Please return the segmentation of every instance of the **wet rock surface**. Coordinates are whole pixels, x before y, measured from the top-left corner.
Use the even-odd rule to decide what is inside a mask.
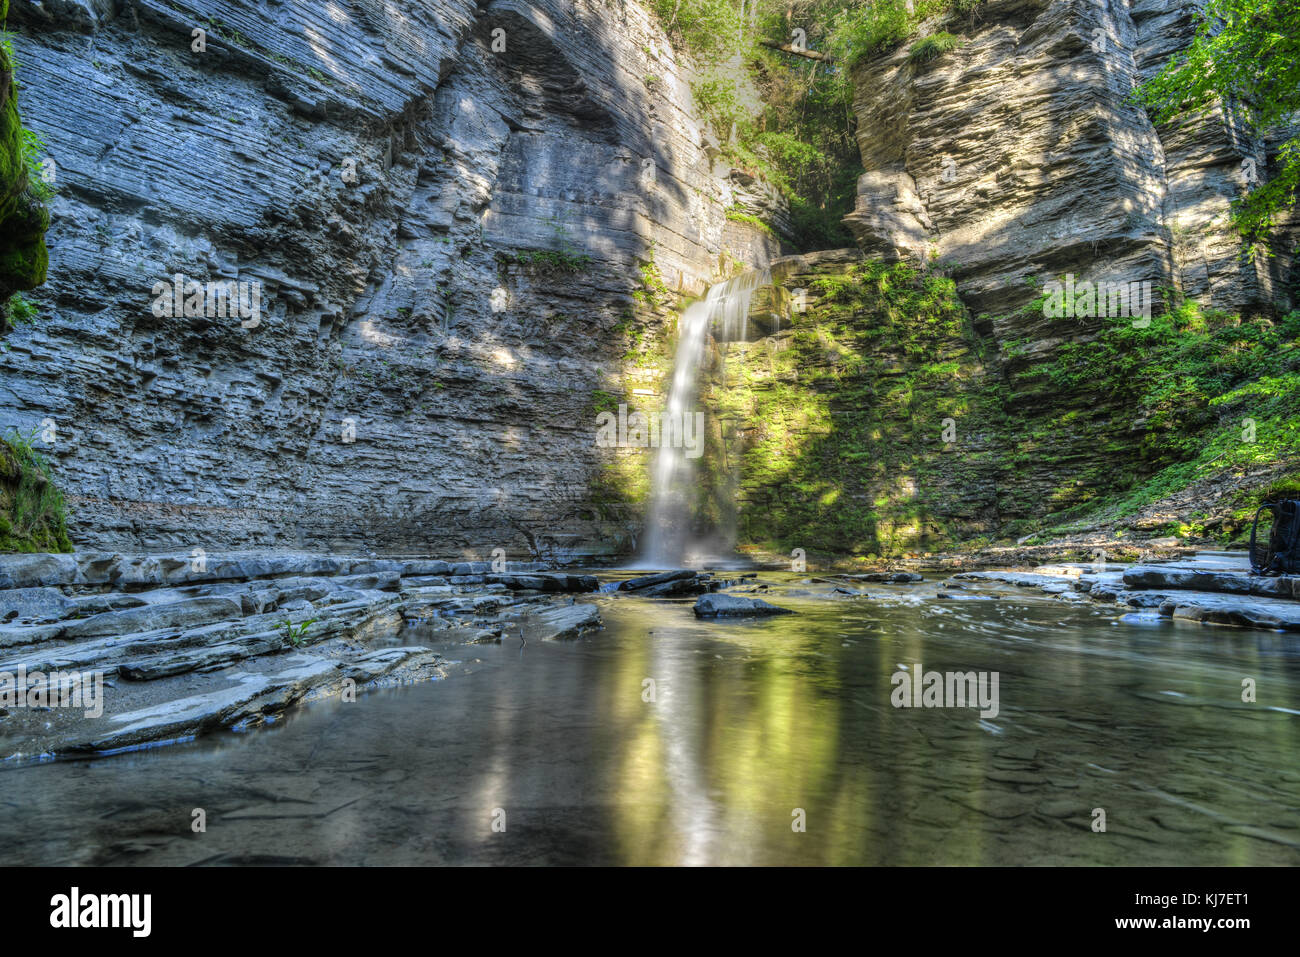
[[[442,677],[445,652],[402,640],[408,624],[419,623],[422,635],[449,644],[500,640],[505,633],[536,641],[575,638],[602,627],[597,607],[560,594],[595,592],[598,579],[526,563],[495,572],[489,563],[352,557],[297,553],[249,553],[188,556],[89,553],[64,556],[0,555],[0,625],[0,695],[23,694],[0,718],[0,760],[28,760],[50,755],[106,752],[189,738],[221,728],[246,729],[262,724],[301,701]],[[78,697],[50,698],[56,675],[77,676]]]
[[[791,610],[773,605],[761,599],[725,594],[708,594],[698,599],[693,608],[696,618],[721,618],[761,616],[791,614]]]
[[[601,618],[595,605],[573,604],[565,606],[554,606],[529,611],[517,618],[517,625],[524,639],[541,640],[555,640],[575,638],[601,626]]]
[[[1206,553],[1191,559],[1123,567],[1076,564],[1040,566],[1032,572],[1010,571],[983,571],[955,573],[953,579],[1006,584],[1021,588],[1030,588],[1069,599],[1082,598],[1146,610],[1163,618],[1202,622],[1208,624],[1300,632],[1300,579],[1286,576],[1270,577],[1250,574],[1246,555],[1231,553]]]
[[[1288,576],[1268,576],[1244,575],[1237,571],[1171,566],[1143,565],[1124,570],[1123,582],[1127,587],[1148,589],[1165,588],[1292,599],[1300,599],[1300,578]]]
[[[725,582],[715,579],[711,573],[704,573],[687,570],[679,570],[635,578],[619,583],[618,591],[631,592],[642,597],[674,597],[700,595],[715,591],[724,586]]]
[[[877,583],[904,584],[912,584],[924,581],[924,576],[918,573],[908,572],[878,572],[876,573],[852,574],[840,576],[843,580]]]

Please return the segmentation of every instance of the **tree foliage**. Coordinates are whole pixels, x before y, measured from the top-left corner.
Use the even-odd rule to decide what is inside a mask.
[[[675,44],[695,61],[699,75],[692,87],[697,106],[717,131],[724,157],[735,166],[761,176],[780,189],[790,203],[795,235],[786,238],[806,250],[852,243],[840,220],[852,207],[860,165],[854,132],[851,89],[842,64],[773,49],[780,45],[823,49],[838,5],[828,0],[653,0],[661,23]]]
[[[1156,123],[1184,120],[1219,101],[1245,119],[1255,134],[1262,136],[1286,127],[1300,116],[1300,5],[1294,0],[1209,0],[1190,46],[1172,58],[1163,70],[1135,91],[1135,98],[1149,108]],[[1267,241],[1279,214],[1292,205],[1300,179],[1300,134],[1284,141],[1272,163],[1273,175],[1265,181],[1264,170],[1259,170],[1260,185],[1248,186],[1248,192],[1234,204],[1234,223],[1254,248],[1267,250]]]

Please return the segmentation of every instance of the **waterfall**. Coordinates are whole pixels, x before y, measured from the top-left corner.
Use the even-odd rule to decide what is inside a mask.
[[[708,289],[705,298],[692,303],[683,311],[679,323],[679,337],[664,419],[678,423],[693,413],[698,396],[698,375],[710,329],[717,329],[717,338],[727,341],[747,338],[751,298],[756,289],[771,282],[770,270],[748,271]],[[696,495],[695,460],[687,455],[681,443],[664,441],[660,444],[652,468],[650,488],[651,499],[647,519],[641,565],[658,568],[680,568],[698,543],[694,541],[691,526],[691,514]]]

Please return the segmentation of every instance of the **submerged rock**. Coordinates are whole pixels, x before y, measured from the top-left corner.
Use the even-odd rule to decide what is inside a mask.
[[[621,591],[635,591],[665,583],[681,580],[694,579],[698,573],[691,570],[677,570],[629,579],[620,583],[617,589]]]
[[[855,597],[869,598],[871,596],[865,591],[839,586],[832,590],[832,594],[840,594]]]
[[[957,579],[998,582],[1018,587],[1035,588],[1066,583],[1065,576],[1007,570],[1001,571],[978,571],[958,573],[952,577]]]
[[[377,649],[345,662],[300,654],[288,660],[289,668],[268,674],[236,675],[234,686],[203,694],[173,700],[107,718],[107,727],[87,742],[69,741],[62,751],[107,751],[158,741],[192,737],[222,727],[245,728],[260,724],[304,698],[318,698],[339,694],[348,678],[357,687],[376,680],[398,668],[436,664],[441,657],[425,647]]]
[[[520,617],[519,624],[523,637],[528,640],[554,640],[575,638],[588,631],[601,627],[603,623],[596,606],[587,604],[574,604],[548,607]]]
[[[760,599],[720,594],[709,594],[699,598],[693,609],[696,617],[733,617],[790,614],[791,610],[772,605]]]
[[[1189,592],[1185,594],[1169,596],[1158,605],[1161,616],[1212,624],[1264,628],[1300,632],[1300,603],[1288,600],[1265,598],[1232,596],[1215,593]]]

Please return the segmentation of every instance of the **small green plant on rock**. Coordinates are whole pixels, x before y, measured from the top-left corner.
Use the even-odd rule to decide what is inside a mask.
[[[7,302],[0,306],[0,331],[7,331],[15,326],[29,324],[37,318],[39,311],[37,306],[25,298],[22,293],[15,293]]]
[[[575,274],[585,269],[593,261],[591,256],[574,252],[570,250],[562,249],[560,250],[536,250],[519,253],[511,257],[515,263],[532,271],[547,275]]]
[[[503,257],[505,261],[513,262],[533,272],[548,276],[575,274],[584,271],[594,262],[594,257],[580,251],[573,241],[569,230],[561,217],[551,217],[548,221],[553,234],[553,248],[527,251]]]
[[[616,412],[620,403],[619,397],[612,393],[599,389],[592,392],[592,410],[598,414],[602,412]]]
[[[653,309],[665,308],[670,304],[672,296],[671,291],[664,282],[654,258],[654,247],[652,243],[649,257],[639,268],[641,280],[640,287],[632,292],[632,297]]]
[[[305,639],[311,625],[315,623],[317,619],[308,619],[296,624],[287,618],[281,623],[285,630],[285,639],[288,644],[294,647],[300,646]]]

